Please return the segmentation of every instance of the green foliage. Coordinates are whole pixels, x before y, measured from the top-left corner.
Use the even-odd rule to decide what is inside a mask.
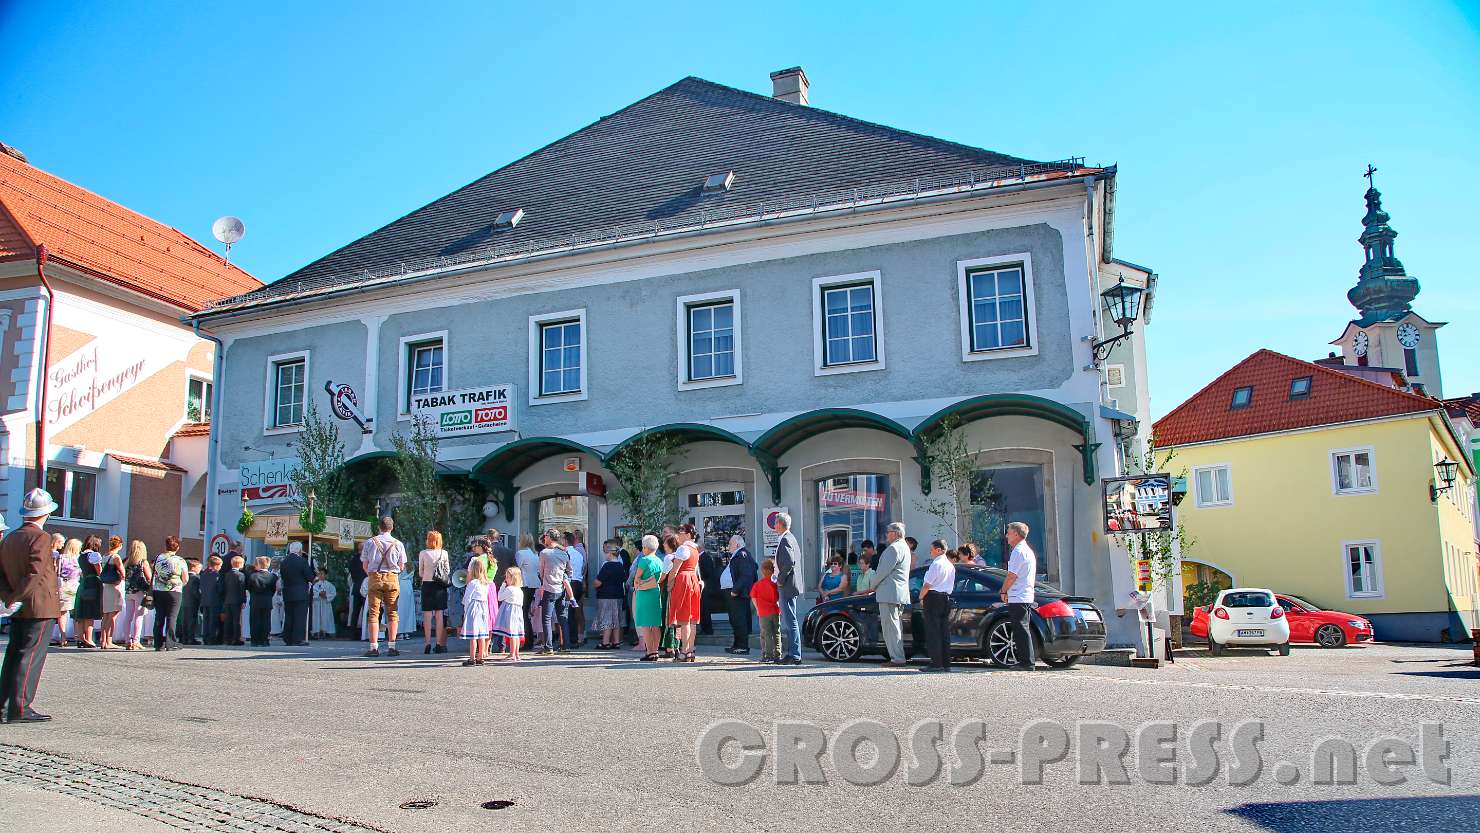
[[[1199,582],[1185,587],[1184,605],[1190,617],[1192,608],[1208,605],[1214,602],[1221,591],[1228,588],[1221,586],[1219,582],[1215,580],[1211,582]]]
[[[316,504],[311,508],[305,507],[300,513],[299,518],[300,524],[304,530],[313,535],[323,532],[327,523],[327,513]]]
[[[642,533],[657,533],[664,525],[676,523],[682,518],[682,511],[678,504],[678,488],[675,484],[673,467],[684,453],[681,439],[670,434],[650,434],[641,437],[623,448],[620,454],[606,463],[617,481],[611,496],[622,509],[629,523],[636,526]]]
[[[424,417],[415,417],[410,435],[398,431],[391,436],[396,455],[388,459],[388,464],[399,484],[400,497],[394,513],[397,534],[407,545],[408,550],[419,550],[427,532],[435,529],[446,504],[446,498],[438,481],[436,464],[439,442],[430,420]]]
[[[993,523],[987,507],[973,505],[971,499],[973,482],[977,479],[976,452],[969,448],[963,424],[954,414],[943,419],[937,428],[923,439],[923,453],[930,470],[932,492],[915,499],[916,509],[936,518],[940,529],[948,529],[954,541],[975,540],[979,542],[991,541]]]
[[[1186,533],[1185,525],[1177,522],[1172,530],[1161,530],[1150,532],[1121,533],[1114,536],[1125,546],[1133,574],[1139,561],[1146,560],[1150,564],[1153,592],[1158,591],[1169,584],[1181,570],[1181,559],[1190,556],[1196,541]],[[1127,474],[1147,474],[1169,471],[1176,452],[1158,452],[1153,441],[1149,441],[1142,459],[1128,458]],[[1187,475],[1185,467],[1173,477]]]
[[[322,418],[311,397],[305,409],[303,427],[294,445],[299,459],[299,466],[290,473],[289,478],[296,491],[294,502],[306,516],[308,505],[308,494],[314,494],[316,515],[341,515],[347,508],[347,486],[344,471],[345,445],[340,437],[338,427],[334,421]],[[304,523],[305,530],[310,528],[308,523]]]
[[[255,516],[253,512],[244,506],[236,526],[238,532],[245,535],[254,522]]]
[[[461,553],[461,548],[469,538],[485,532],[483,506],[487,499],[486,489],[479,482],[464,476],[441,478],[440,485],[447,510],[443,521],[444,545],[455,558]]]

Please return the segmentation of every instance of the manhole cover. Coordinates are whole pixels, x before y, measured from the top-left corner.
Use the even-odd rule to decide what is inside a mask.
[[[435,800],[414,800],[405,802],[399,805],[400,809],[411,810],[418,810],[429,809],[434,807],[439,803]]]
[[[501,810],[512,806],[515,802],[511,800],[492,800],[482,803],[482,808],[490,810]]]

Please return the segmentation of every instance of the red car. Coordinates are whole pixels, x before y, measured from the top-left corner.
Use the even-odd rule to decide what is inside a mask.
[[[1276,601],[1286,611],[1291,643],[1313,643],[1324,648],[1339,648],[1351,644],[1373,641],[1374,637],[1371,622],[1362,616],[1336,611],[1324,610],[1298,597],[1276,593]],[[1207,639],[1209,606],[1194,608],[1190,629],[1193,636]]]

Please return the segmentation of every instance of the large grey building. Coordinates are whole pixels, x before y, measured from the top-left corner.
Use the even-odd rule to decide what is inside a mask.
[[[1132,587],[1124,556],[1102,533],[1099,478],[1119,474],[1148,416],[1143,316],[1113,348],[1096,345],[1120,333],[1102,294],[1121,283],[1141,290],[1148,311],[1155,274],[1112,257],[1115,168],[1017,158],[850,118],[809,106],[807,76],[798,69],[773,74],[775,96],[768,97],[687,77],[412,213],[257,291],[222,301],[194,318],[220,340],[213,530],[231,526],[245,486],[258,505],[282,498],[262,483],[282,476],[309,397],[328,412],[332,390],[355,399],[372,429],[350,441],[353,458],[383,455],[416,412],[439,420],[442,464],[486,485],[499,524],[517,535],[555,519],[584,527],[591,541],[606,538],[626,523],[614,502],[582,493],[570,468],[601,475],[613,452],[641,432],[670,431],[687,443],[677,465],[681,506],[711,537],[738,530],[760,546],[768,509],[788,509],[807,554],[805,584],[814,586],[826,555],[881,538],[887,522],[902,519],[921,542],[946,533],[924,508],[930,484],[920,438],[949,415],[960,417],[981,476],[973,497],[995,521],[1027,520],[1045,578],[1116,609]],[[1110,625],[1113,641],[1133,639],[1127,617]],[[1001,558],[996,540],[983,542],[989,563]]]

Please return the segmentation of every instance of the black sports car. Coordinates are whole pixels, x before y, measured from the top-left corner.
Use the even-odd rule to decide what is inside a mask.
[[[1017,664],[1006,607],[999,597],[1006,572],[996,568],[957,564],[954,594],[955,607],[950,619],[950,639],[953,656],[982,656],[1001,668]],[[1036,609],[1031,618],[1037,656],[1053,667],[1069,667],[1084,656],[1104,650],[1106,634],[1103,616],[1088,598],[1069,596],[1053,586],[1038,582],[1035,586]],[[885,653],[876,603],[872,595],[862,594],[832,600],[814,607],[803,620],[802,631],[804,641],[831,661],[851,661],[865,654]],[[918,567],[910,573],[910,591],[915,603],[901,621],[907,655],[925,654],[923,623],[917,600],[927,567]]]

